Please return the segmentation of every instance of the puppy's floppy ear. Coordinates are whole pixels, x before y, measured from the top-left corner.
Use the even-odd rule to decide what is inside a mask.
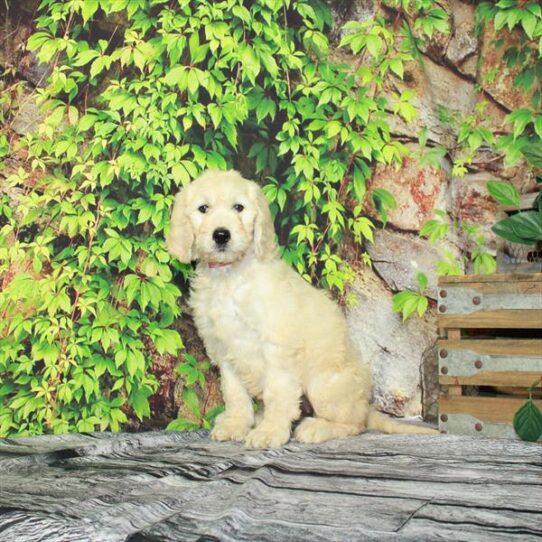
[[[252,196],[256,206],[256,213],[254,225],[254,243],[256,256],[260,259],[265,259],[275,255],[277,248],[275,237],[274,224],[268,202],[262,190],[256,183],[252,183]]]
[[[192,227],[187,213],[186,204],[187,197],[185,188],[175,196],[170,222],[170,228],[169,233],[166,239],[166,245],[171,254],[175,255],[182,263],[190,263],[193,258],[193,250],[194,236]]]

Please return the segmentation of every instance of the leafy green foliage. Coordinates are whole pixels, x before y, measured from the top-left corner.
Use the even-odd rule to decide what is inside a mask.
[[[485,248],[486,240],[485,236],[481,234],[479,225],[458,221],[451,221],[446,212],[441,210],[435,210],[435,218],[430,220],[423,224],[420,230],[420,236],[425,237],[435,244],[444,239],[452,232],[456,236],[460,236],[464,239],[465,249],[460,255],[454,255],[449,249],[443,250],[443,257],[437,262],[436,269],[437,276],[454,276],[464,274],[464,267],[470,265],[475,274],[490,274],[496,271],[496,264],[495,257]]]
[[[520,211],[497,222],[492,228],[493,232],[503,238],[514,243],[532,245],[542,240],[542,196],[538,195],[534,204],[534,210]],[[487,184],[488,190],[493,198],[500,204],[504,206],[519,208],[520,203],[520,197],[518,191],[511,183],[505,182],[489,181]]]
[[[403,322],[416,312],[419,317],[423,317],[429,306],[428,298],[424,294],[428,285],[428,277],[422,272],[418,273],[416,278],[418,285],[418,293],[411,290],[404,290],[393,295],[392,300],[392,307],[394,312],[402,313]]]
[[[209,368],[209,363],[199,361],[192,355],[184,353],[184,363],[179,364],[175,369],[176,373],[182,376],[184,385],[182,392],[182,402],[191,414],[191,419],[181,417],[169,423],[166,429],[173,431],[205,429],[210,429],[215,418],[219,413],[223,411],[223,404],[206,411],[205,406],[201,404],[202,402],[196,388],[204,388],[206,383],[206,375]]]
[[[542,412],[530,398],[516,413],[514,416],[513,422],[514,430],[522,440],[533,442],[537,441],[542,435]]]
[[[490,254],[486,247],[486,237],[480,231],[481,227],[477,224],[464,223],[460,225],[460,229],[467,242],[467,248],[470,261],[475,274],[493,274],[496,270],[496,261],[494,256]]]
[[[513,426],[516,433],[523,441],[536,442],[542,435],[542,412],[533,401],[532,396],[533,390],[541,383],[542,379],[538,379],[528,388],[529,398],[520,408],[515,414],[513,420]]]
[[[483,2],[478,5],[476,11],[478,28],[492,24],[497,34],[507,31],[515,34],[519,45],[508,47],[504,52],[506,67],[514,73],[514,86],[520,89],[530,100],[530,107],[520,107],[510,112],[504,122],[510,126],[512,133],[500,137],[495,143],[496,149],[504,154],[508,163],[513,164],[530,153],[534,149],[542,147],[542,9],[539,2],[523,2],[516,0],[501,0],[497,2]],[[501,48],[505,40],[496,40],[496,46]]]
[[[275,0],[168,3],[164,0],[86,0],[71,2],[41,1],[36,31],[26,46],[53,69],[45,88],[38,91],[46,117],[38,132],[23,139],[32,172],[22,170],[8,177],[8,189],[21,194],[14,209],[3,195],[0,208],[0,272],[5,276],[0,298],[0,371],[3,400],[0,410],[0,435],[119,429],[132,414],[142,419],[150,415],[150,398],[159,385],[152,372],[152,355],[177,356],[184,344],[172,324],[180,313],[177,300],[192,269],[171,259],[164,244],[173,194],[205,169],[238,167],[261,183],[274,212],[285,259],[308,279],[342,295],[354,272],[338,254],[339,243],[349,234],[359,243],[372,243],[375,224],[362,211],[367,192],[366,185],[375,163],[399,165],[408,150],[392,137],[387,120],[390,110],[407,121],[415,115],[411,92],[401,93],[389,105],[381,92],[386,78],[403,78],[404,64],[413,58],[407,42],[399,43],[386,20],[349,24],[341,46],[360,56],[356,70],[329,61],[327,32],[332,22],[328,6],[320,0],[301,0],[285,3]],[[419,1],[407,9],[417,24],[401,28],[404,40],[427,37],[442,28],[442,13]],[[383,224],[395,200],[382,189],[371,194]],[[120,22],[111,34],[97,30],[96,20],[113,17]],[[186,391],[185,400],[202,426],[193,393]],[[6,142],[0,139],[0,153],[7,153]]]
[[[532,245],[539,241],[542,241],[542,200],[539,199],[538,209],[530,211],[523,211],[510,216],[499,221],[492,228],[493,232],[505,239],[514,243]]]
[[[512,183],[505,181],[487,181],[487,187],[488,191],[495,201],[501,205],[511,207],[519,207],[520,203],[520,196],[518,190]]]
[[[428,238],[433,243],[434,243],[445,238],[448,234],[450,227],[447,212],[440,210],[435,210],[435,218],[427,221],[422,226],[419,232],[420,236]]]

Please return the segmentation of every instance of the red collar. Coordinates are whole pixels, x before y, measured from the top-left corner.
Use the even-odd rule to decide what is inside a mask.
[[[226,267],[232,265],[233,262],[208,262],[208,268],[217,268]]]

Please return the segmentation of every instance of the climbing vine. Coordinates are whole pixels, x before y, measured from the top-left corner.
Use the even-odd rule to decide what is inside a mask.
[[[462,118],[450,113],[444,106],[439,107],[441,122],[457,133],[457,145],[453,159],[452,175],[460,177],[466,174],[478,151],[483,147],[490,148],[508,165],[513,165],[522,159],[526,160],[532,174],[540,181],[542,168],[542,68],[542,9],[539,3],[516,0],[501,0],[497,2],[481,2],[476,9],[477,32],[489,31],[496,35],[490,45],[501,52],[505,66],[514,76],[514,85],[530,103],[528,107],[517,107],[504,116],[503,135],[496,135],[487,123],[488,99],[481,99],[476,105],[472,113]],[[445,211],[437,210],[434,218],[425,223],[420,230],[420,235],[434,242],[444,240],[451,230],[466,239],[467,249],[458,256],[446,251],[434,270],[438,276],[463,274],[467,263],[475,273],[493,273],[496,268],[495,260],[486,247],[486,238],[480,231],[479,225],[451,221]],[[542,238],[542,216],[537,210],[526,213],[520,213],[512,220],[503,221],[494,227],[494,232],[510,240],[519,241],[518,232],[532,242]],[[420,286],[419,291],[406,290],[394,295],[394,310],[401,313],[404,319],[416,313],[424,315],[426,303],[422,301],[424,288]],[[519,192],[510,182],[488,181],[487,190],[498,203],[519,207]],[[429,149],[425,148],[427,135],[422,131],[419,144],[425,149],[419,161],[438,168],[440,160],[446,153],[446,149],[438,146]],[[496,68],[486,73],[479,87],[480,91],[500,74]],[[502,32],[508,33],[512,40],[503,39]]]
[[[382,93],[387,78],[403,78],[405,64],[414,58],[422,41],[448,29],[445,13],[427,0],[383,2],[393,12],[395,28],[383,14],[368,22],[349,22],[342,31],[341,48],[359,58],[354,68],[330,59],[328,36],[333,21],[327,4],[319,0],[278,0],[199,2],[159,0],[43,0],[28,48],[52,68],[46,85],[37,91],[46,116],[38,132],[22,139],[31,169],[22,169],[8,178],[9,193],[0,195],[0,273],[4,282],[0,297],[0,435],[66,431],[117,430],[133,415],[141,419],[150,416],[149,399],[159,386],[152,371],[153,355],[177,356],[184,344],[173,323],[180,314],[178,299],[192,268],[171,259],[163,243],[174,193],[207,168],[236,168],[260,182],[271,205],[285,259],[310,281],[344,295],[353,272],[339,250],[346,237],[361,247],[372,242],[375,223],[364,211],[368,198],[382,224],[387,222],[387,210],[395,204],[393,196],[381,188],[367,195],[367,183],[376,162],[399,166],[408,149],[389,132],[388,115],[397,115],[408,122],[415,116],[412,91]],[[188,392],[193,412],[200,412],[193,393]]]

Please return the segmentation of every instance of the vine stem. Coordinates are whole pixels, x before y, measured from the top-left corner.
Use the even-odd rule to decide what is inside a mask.
[[[342,196],[347,185],[349,180],[349,176],[348,175],[352,167],[357,156],[357,153],[353,153],[350,159],[348,164],[347,169],[342,180],[341,181],[338,192],[338,200]],[[320,250],[327,234],[331,226],[331,222],[329,219],[327,225],[320,239],[315,247],[311,247],[312,251],[317,254]]]
[[[286,7],[284,6],[283,5],[283,9],[284,31],[284,36],[286,42],[288,28],[287,15]],[[289,71],[288,67],[286,65],[286,75],[287,85],[288,95],[289,101],[291,98],[291,83]]]
[[[84,276],[87,272],[90,259],[90,253],[96,234],[101,219],[100,206],[98,206],[98,211],[96,217],[96,222],[94,230],[89,237],[87,248],[88,253],[83,267],[83,271],[82,275]],[[73,324],[75,321],[75,314],[77,309],[77,305],[80,295],[80,291],[75,289],[75,297],[73,303],[73,307],[72,312],[70,316],[70,320]],[[62,338],[59,357],[64,354],[67,346],[67,335]],[[58,376],[58,375],[56,380],[59,380]]]

